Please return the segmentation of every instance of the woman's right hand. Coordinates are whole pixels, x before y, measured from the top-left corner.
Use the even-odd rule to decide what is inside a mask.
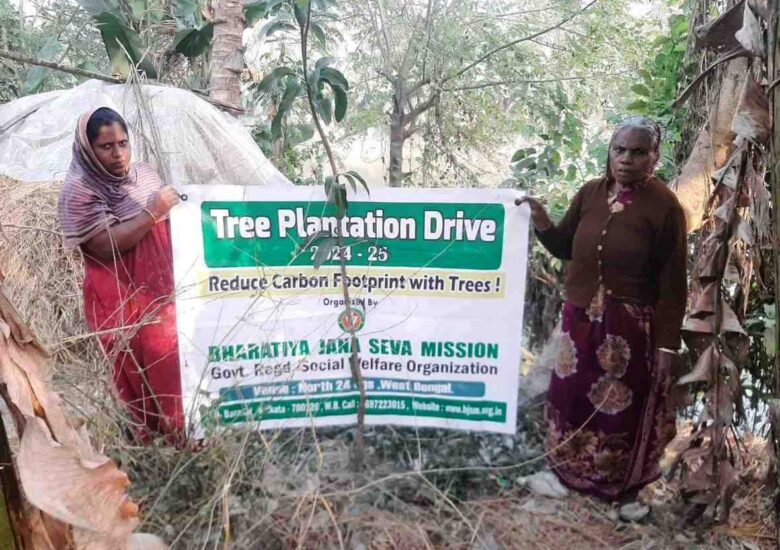
[[[156,220],[160,220],[166,217],[171,209],[181,201],[178,192],[171,186],[167,186],[160,190],[157,194],[150,199],[147,208],[149,209]]]
[[[549,229],[552,225],[550,218],[541,202],[530,196],[526,196],[516,200],[515,204],[519,206],[525,203],[529,205],[531,212],[531,220],[536,230],[541,231]]]

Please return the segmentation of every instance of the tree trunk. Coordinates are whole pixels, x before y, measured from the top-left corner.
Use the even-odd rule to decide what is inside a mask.
[[[403,152],[405,141],[405,133],[402,112],[397,112],[395,108],[391,116],[390,127],[390,141],[389,152],[388,175],[388,185],[391,187],[400,187],[402,184],[403,176],[402,172]]]
[[[215,26],[212,44],[209,89],[210,96],[214,99],[232,106],[239,107],[241,102],[240,85],[240,76],[244,66],[242,35],[244,27],[243,4],[242,0],[213,0]]]

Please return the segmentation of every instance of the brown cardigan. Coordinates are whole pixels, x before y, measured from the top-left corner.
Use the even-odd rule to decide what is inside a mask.
[[[683,210],[676,197],[661,181],[654,178],[637,191],[632,203],[621,212],[610,214],[607,199],[608,186],[605,177],[588,182],[578,191],[561,222],[544,231],[537,231],[538,240],[555,256],[567,261],[565,291],[567,300],[580,307],[588,307],[602,280],[608,294],[622,301],[656,306],[656,346],[677,349],[680,345],[680,330],[686,307],[686,221]]]

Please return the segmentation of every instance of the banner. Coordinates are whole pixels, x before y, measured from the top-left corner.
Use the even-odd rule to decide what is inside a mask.
[[[323,187],[189,186],[179,190],[189,197],[171,212],[179,348],[185,411],[191,414],[196,435],[211,426],[251,423],[260,429],[356,423],[358,392],[351,373],[350,358],[353,348],[349,330],[354,328],[359,361],[367,392],[366,423],[453,428],[514,434],[515,427],[527,257],[528,208],[513,205],[520,193],[504,189],[378,189],[351,193],[347,214],[339,220],[334,205],[327,203]],[[343,286],[347,286],[351,307],[348,315]]]

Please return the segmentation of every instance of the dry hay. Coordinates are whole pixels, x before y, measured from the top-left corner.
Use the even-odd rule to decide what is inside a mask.
[[[90,429],[100,441],[104,432],[116,432],[117,411],[112,398],[108,363],[101,351],[96,337],[90,333],[83,316],[82,297],[83,265],[80,252],[64,252],[57,214],[57,203],[61,187],[60,182],[23,183],[0,177],[0,204],[4,205],[0,213],[0,270],[4,275],[3,288],[20,313],[46,348],[53,354],[55,390],[63,394],[67,406],[90,420]]]

